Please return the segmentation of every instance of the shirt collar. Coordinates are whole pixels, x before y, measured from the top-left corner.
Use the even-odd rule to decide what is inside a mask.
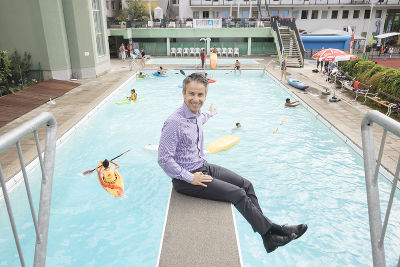
[[[183,114],[184,118],[186,118],[186,119],[198,117],[201,112],[199,109],[198,115],[195,115],[187,106],[185,102],[184,102],[182,106]]]

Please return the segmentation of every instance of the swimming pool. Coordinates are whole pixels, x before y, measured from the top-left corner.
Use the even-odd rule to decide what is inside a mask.
[[[152,58],[147,61],[147,64],[196,64],[200,64],[201,62],[200,57],[185,58],[177,57],[171,57],[167,58]],[[217,59],[218,64],[235,64],[236,59],[238,59],[239,60],[241,64],[260,64],[257,62],[264,59],[254,58],[234,58],[218,57],[218,61]],[[207,57],[206,60],[207,64],[209,64],[209,57]]]
[[[228,151],[206,156],[208,161],[230,168],[252,181],[265,214],[277,223],[308,223],[310,230],[301,238],[269,255],[265,252],[261,239],[251,228],[239,213],[235,212],[244,266],[319,266],[325,264],[339,266],[370,266],[372,261],[370,245],[367,206],[362,159],[302,106],[293,109],[283,108],[283,101],[289,94],[270,78],[262,75],[262,71],[243,71],[242,76],[231,71],[210,71],[209,73],[217,82],[210,85],[208,97],[204,107],[212,103],[217,107],[218,115],[208,121],[204,129],[205,145],[219,137],[233,132],[241,138],[240,142]],[[168,78],[151,78],[140,80],[133,80],[121,89],[57,149],[48,245],[47,266],[152,266],[156,265],[170,185],[170,180],[158,166],[156,153],[143,149],[144,145],[158,143],[163,121],[182,103],[180,86],[183,76],[177,71],[168,71]],[[108,194],[100,187],[96,175],[82,176],[83,171],[94,168],[98,161],[118,155],[129,148],[133,150],[117,160],[121,166],[120,171],[125,183],[125,195],[121,198],[115,198]],[[27,266],[32,265],[34,249],[34,232],[23,186],[19,186],[10,194]],[[3,200],[0,203],[0,266],[19,266],[19,261]],[[388,266],[395,264],[400,243],[400,234],[395,232],[397,220],[390,220],[385,245]],[[128,96],[132,86],[144,101],[129,105],[117,105],[114,103]],[[36,167],[30,175],[33,196],[37,201],[39,193],[39,171]],[[381,199],[387,200],[390,190],[388,182],[380,176]],[[397,191],[391,218],[399,217],[399,195]],[[233,130],[235,122],[240,122],[243,127],[240,131]]]

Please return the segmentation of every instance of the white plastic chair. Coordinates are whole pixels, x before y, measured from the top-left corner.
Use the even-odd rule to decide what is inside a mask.
[[[171,48],[170,53],[171,57],[172,55],[176,56],[176,48]]]
[[[236,56],[236,54],[238,58],[239,56],[239,48],[234,48],[234,50],[233,55]]]
[[[169,21],[168,28],[175,28],[176,26],[176,25],[175,21],[171,21],[170,23]]]
[[[178,55],[182,56],[182,48],[177,48],[176,55]]]
[[[190,54],[189,52],[190,56],[192,55],[195,56],[196,52],[195,54],[195,48],[190,48]]]
[[[148,21],[147,24],[148,27],[152,28],[153,26],[153,21]]]
[[[195,55],[198,56],[196,55],[200,56],[201,52],[200,48],[195,48]]]
[[[185,53],[188,57],[189,55],[189,49],[188,48],[184,48],[183,51],[183,56],[185,56]]]
[[[193,26],[192,22],[191,21],[187,21],[186,24],[186,28],[192,28]]]
[[[223,56],[225,54],[227,57],[227,48],[222,48],[221,56]]]
[[[221,49],[222,48],[217,48],[217,55],[221,56],[221,51],[222,53]]]
[[[233,49],[232,48],[228,48],[227,55],[227,56],[232,55],[233,58]]]

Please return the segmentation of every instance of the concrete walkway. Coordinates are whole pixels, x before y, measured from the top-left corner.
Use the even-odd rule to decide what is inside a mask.
[[[172,190],[164,237],[160,253],[159,266],[240,266],[239,250],[237,244],[231,205],[225,203],[195,199],[181,195]],[[0,128],[0,135],[4,134],[17,126],[44,111],[52,112],[58,123],[58,137],[60,137],[73,126],[108,95],[128,79],[137,69],[129,70],[129,61],[111,60],[111,70],[96,79],[78,80],[81,85],[55,100],[57,105],[49,105],[45,104]],[[306,92],[290,87],[284,82],[290,90],[333,125],[359,147],[361,147],[361,131],[360,126],[363,115],[370,109],[366,106],[359,103],[351,101],[351,97],[340,92],[336,93],[342,101],[335,103],[328,102],[328,97],[320,95],[326,86],[330,86],[320,74],[314,74],[311,70],[315,68],[314,62],[306,62],[305,67],[301,69],[288,69],[288,76],[296,78],[309,84],[311,88]],[[11,148],[0,155],[0,161],[5,177],[9,179],[19,170],[18,156],[15,148]],[[388,135],[387,144],[383,161],[386,168],[393,172],[400,150],[400,143],[393,135]],[[279,66],[273,57],[267,57],[258,65],[242,65],[242,69],[263,69],[266,65],[269,72],[278,79],[280,78]],[[24,157],[28,163],[36,157],[36,149],[34,144],[33,137],[26,137],[22,143]],[[376,130],[375,138],[379,141],[382,131]],[[178,65],[169,65],[167,69],[179,69]],[[204,225],[213,224],[213,229],[205,229]],[[146,66],[147,69],[156,69],[157,65]],[[43,146],[43,130],[40,135]],[[191,70],[185,70],[187,75]],[[194,231],[200,228],[200,232]]]

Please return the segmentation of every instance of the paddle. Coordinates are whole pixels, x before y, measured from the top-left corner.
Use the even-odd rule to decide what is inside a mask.
[[[276,134],[278,131],[279,125],[276,129],[276,130],[273,131],[272,134]],[[284,124],[286,122],[283,120],[282,119],[280,125]]]
[[[180,70],[180,73],[186,77],[186,75],[184,71],[182,70]]]
[[[88,170],[84,172],[83,171],[83,175],[91,174],[95,169],[96,171],[96,168],[92,170]],[[130,149],[126,151],[110,160],[111,161],[117,158],[130,151]]]

